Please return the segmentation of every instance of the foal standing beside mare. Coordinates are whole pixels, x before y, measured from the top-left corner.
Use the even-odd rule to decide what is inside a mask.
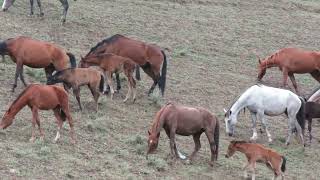
[[[270,132],[269,132],[266,120],[264,116],[266,115],[271,116],[277,116],[285,113],[289,118],[288,122],[289,126],[288,135],[286,142],[287,146],[290,142],[291,135],[296,131],[296,128],[301,140],[301,142],[304,146],[303,129],[304,131],[304,99],[300,98],[295,94],[291,91],[277,88],[270,87],[262,85],[253,85],[248,89],[240,96],[236,102],[234,102],[229,110],[225,110],[225,117],[226,131],[231,137],[234,133],[235,125],[237,122],[238,115],[241,110],[245,108],[249,109],[251,114],[253,134],[250,139],[255,141],[258,137],[256,127],[256,120],[260,119],[268,137],[268,141],[271,142],[272,140]]]
[[[31,109],[33,117],[32,120],[32,135],[30,139],[31,143],[35,141],[35,129],[37,123],[40,133],[42,139],[44,138],[44,134],[43,130],[40,126],[40,121],[38,113],[39,110],[48,110],[52,109],[56,118],[58,126],[57,134],[54,141],[57,142],[60,137],[60,131],[62,128],[63,122],[67,119],[69,123],[70,128],[71,142],[75,144],[74,130],[73,125],[73,121],[69,109],[68,99],[68,95],[66,91],[62,87],[36,84],[31,84],[23,91],[11,105],[4,115],[0,123],[0,128],[4,129],[12,124],[16,114],[27,105]]]
[[[55,70],[59,71],[70,67],[76,67],[76,60],[73,54],[65,52],[63,49],[51,43],[46,42],[32,39],[28,37],[21,36],[9,39],[5,41],[0,43],[0,55],[9,55],[16,64],[15,80],[13,85],[12,92],[14,92],[14,90],[17,86],[17,80],[19,76],[25,86],[27,85],[24,79],[23,72],[23,65],[25,65],[34,68],[44,68],[46,73],[47,78],[52,75]]]
[[[112,53],[121,56],[129,58],[141,67],[147,75],[153,79],[153,84],[148,92],[149,96],[153,91],[157,84],[160,89],[163,97],[164,94],[166,82],[167,62],[167,58],[163,50],[159,47],[155,45],[147,44],[141,41],[136,40],[126,37],[122,35],[116,34],[98,43],[95,47],[91,48],[90,52],[85,56],[85,58],[91,55],[97,54],[108,53]],[[119,90],[121,87],[118,73],[116,73],[117,83],[117,89]],[[137,65],[136,74],[136,79],[140,80],[139,68]]]
[[[68,87],[72,87],[73,91],[73,93],[75,96],[78,102],[81,112],[82,108],[80,100],[80,86],[87,85],[91,92],[93,96],[95,103],[95,109],[97,112],[98,108],[98,100],[100,95],[99,90],[102,94],[104,91],[104,80],[105,82],[103,75],[97,70],[90,68],[71,68],[60,71],[59,71],[53,75],[54,76],[48,78],[47,84],[52,85],[52,84],[61,83],[65,84]]]
[[[177,134],[184,136],[188,136],[192,135],[195,144],[195,148],[193,152],[190,157],[190,160],[192,160],[201,147],[200,141],[200,137],[203,132],[205,133],[208,139],[210,145],[211,153],[211,160],[209,164],[213,167],[213,161],[218,159],[219,137],[219,121],[216,116],[212,115],[210,112],[203,108],[195,108],[178,105],[172,103],[168,103],[157,112],[152,126],[148,132],[149,136],[148,141],[148,148],[147,155],[154,152],[157,147],[161,129],[164,128],[167,135],[170,140],[171,155],[176,157],[180,157],[180,152],[176,149],[175,136]]]
[[[263,145],[241,141],[231,141],[231,142],[228,147],[228,152],[227,150],[226,158],[233,156],[233,154],[237,151],[244,153],[246,156],[248,161],[244,167],[243,166],[244,174],[245,178],[247,178],[247,168],[251,167],[250,168],[252,171],[252,180],[255,180],[255,176],[256,162],[265,163],[269,169],[270,169],[274,172],[274,176],[273,179],[276,179],[280,174],[282,178],[282,180],[284,180],[284,173],[286,169],[286,158],[273,150],[265,147]]]
[[[266,69],[272,67],[279,67],[283,74],[283,84],[284,88],[287,84],[287,79],[289,75],[291,81],[298,95],[299,93],[297,85],[294,75],[294,73],[302,74],[306,73],[310,73],[313,78],[319,82],[320,82],[320,52],[310,51],[305,50],[297,48],[285,48],[281,49],[274,54],[268,57],[262,61],[259,58],[259,67],[258,80],[260,81],[266,73]]]
[[[61,3],[64,9],[63,10],[63,15],[61,19],[62,23],[65,23],[68,9],[69,9],[69,5],[68,0],[59,0]],[[13,4],[15,0],[4,0],[3,2],[2,9],[3,11],[7,11]],[[33,8],[34,10],[34,0],[30,0],[30,15],[33,15],[34,13]],[[43,16],[44,14],[42,10],[41,4],[41,0],[37,0],[37,2],[40,12],[40,16]],[[77,0],[73,0],[75,1]]]
[[[125,103],[132,94],[133,99],[133,103],[135,101],[136,97],[136,82],[133,77],[134,70],[136,65],[131,59],[113,54],[109,53],[105,53],[103,54],[95,55],[91,55],[81,59],[80,64],[79,62],[79,67],[86,68],[90,66],[96,66],[100,67],[103,71],[107,80],[109,86],[111,90],[111,101],[113,98],[114,92],[115,92],[113,87],[112,76],[113,73],[119,73],[124,72],[127,78],[128,82],[128,92],[124,101]]]

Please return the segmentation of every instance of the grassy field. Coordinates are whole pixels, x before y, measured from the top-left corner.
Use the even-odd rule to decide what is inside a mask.
[[[251,0],[245,1],[199,0],[101,0],[71,1],[67,22],[64,26],[60,25],[61,6],[58,1],[43,0],[45,17],[29,16],[29,0],[20,0],[6,13],[0,12],[0,39],[23,35],[56,43],[76,55],[78,59],[99,41],[117,33],[158,45],[168,49],[169,63],[166,95],[162,100],[157,93],[150,97],[145,94],[153,82],[144,74],[138,85],[138,98],[135,104],[122,102],[127,89],[126,83],[122,82],[123,88],[112,102],[109,96],[100,99],[100,111],[95,114],[93,100],[87,88],[83,88],[81,94],[84,111],[80,112],[74,97],[70,93],[70,101],[78,143],[74,146],[70,144],[67,124],[65,125],[60,142],[56,144],[52,142],[57,129],[52,112],[41,112],[41,121],[47,137],[44,142],[37,140],[34,144],[28,141],[31,135],[31,111],[26,107],[16,117],[15,122],[8,129],[0,131],[0,179],[155,179],[238,179],[243,175],[241,170],[246,158],[240,153],[229,159],[224,157],[228,143],[233,139],[249,140],[251,133],[251,121],[248,113],[241,114],[236,129],[236,137],[232,138],[225,136],[225,127],[223,119],[223,108],[227,108],[245,89],[254,84],[257,76],[257,59],[252,52],[256,52],[262,57],[268,56],[281,48],[290,46],[319,51],[320,44],[319,40],[320,2],[313,0],[273,0],[267,1]],[[151,125],[154,114],[168,100],[187,105],[205,107],[218,116],[221,122],[220,157],[212,169],[208,164],[210,152],[206,136],[201,137],[202,147],[192,164],[181,161],[174,161],[169,158],[169,140],[162,132],[157,153],[146,160],[145,156],[147,144],[147,130]],[[290,146],[286,147],[284,141],[287,134],[287,117],[268,118],[274,140],[273,144],[267,144],[266,134],[259,134],[259,142],[275,149],[287,157],[288,161],[286,175],[288,179],[319,179],[320,157],[318,138],[313,143],[304,149],[294,140]],[[0,63],[0,101],[2,114],[6,111],[10,104],[24,88],[20,81],[16,93],[10,93],[16,65],[7,57],[5,61]],[[306,95],[320,85],[308,75],[297,75],[297,79],[302,92]],[[277,69],[268,70],[264,83],[280,88],[281,72]],[[192,137],[178,137],[176,142],[183,153],[190,154],[194,147]],[[24,71],[29,82],[45,82],[43,70],[36,70],[29,68]],[[258,179],[270,179],[274,175],[263,165],[258,165]],[[319,138],[319,122],[315,121],[313,132],[315,137]]]

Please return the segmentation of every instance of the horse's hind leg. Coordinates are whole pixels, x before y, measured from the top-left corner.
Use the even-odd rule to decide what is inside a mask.
[[[23,66],[21,69],[20,75],[20,79],[26,88],[27,84],[27,82],[26,84],[23,73]]]
[[[211,160],[209,164],[211,166],[213,166],[213,163],[215,159],[216,150],[215,148],[215,144],[216,142],[214,140],[214,135],[212,130],[206,130],[205,133],[208,139],[210,145],[211,155]]]
[[[93,96],[95,103],[95,111],[98,111],[98,101],[100,94],[98,92],[98,88],[100,88],[96,86],[95,88],[92,84],[91,84],[87,86],[89,87],[91,93]]]
[[[58,128],[56,136],[54,140],[55,144],[60,138],[60,132],[62,128],[63,122],[63,121],[60,115],[60,108],[57,108],[53,110],[54,112],[55,117],[56,117]]]
[[[192,161],[195,155],[199,150],[201,148],[200,137],[202,133],[203,132],[195,134],[194,133],[193,138],[195,145],[194,151],[192,153],[190,157],[190,161]]]
[[[44,14],[42,10],[41,1],[42,0],[37,0],[37,2],[40,12],[40,16],[43,16]]]
[[[256,124],[257,116],[256,118],[257,114],[256,113],[250,112],[251,114],[252,122],[252,126],[253,134],[251,138],[250,139],[250,140],[255,141],[256,141],[258,137],[256,128]]]
[[[62,4],[63,8],[63,12],[62,21],[61,19],[62,23],[64,23],[66,22],[66,18],[69,6],[68,1],[69,0],[59,0]]]
[[[40,125],[40,121],[39,116],[36,116],[36,123],[37,123],[40,134],[40,140],[43,141],[45,136],[44,132]]]
[[[34,14],[34,0],[30,0],[30,16]]]
[[[76,97],[76,99],[80,108],[81,112],[82,110],[82,108],[80,100],[80,91],[79,87],[72,87],[73,89],[73,93]]]
[[[68,98],[65,98],[61,104],[61,109],[65,114],[69,124],[70,128],[71,143],[74,144],[76,143],[75,134],[73,122],[73,120],[70,113],[68,102]]]
[[[111,94],[111,100],[113,100],[113,96],[115,92],[113,88],[112,81],[112,73],[110,72],[106,72],[108,73],[104,73],[106,74],[105,77],[107,78],[107,82],[110,88]]]
[[[289,73],[289,76],[294,88],[295,88],[296,93],[299,95],[300,95],[300,93],[298,89],[296,81],[293,73]]]
[[[32,135],[29,141],[32,142],[34,142],[36,138],[35,135],[36,124],[36,120],[38,117],[38,109],[34,107],[32,107],[32,117],[33,115],[32,120]]]
[[[308,124],[309,138],[309,142],[311,145],[312,137],[312,132],[311,134],[312,128],[312,118],[309,118],[308,120],[307,118]]]
[[[118,72],[114,73],[116,74],[116,77],[117,89],[115,90],[119,91],[121,89],[121,85],[119,73]]]
[[[14,83],[12,88],[12,92],[14,92],[14,91],[17,86],[17,81],[22,69],[23,65],[24,64],[20,63],[17,62],[16,70],[15,74],[15,78]]]

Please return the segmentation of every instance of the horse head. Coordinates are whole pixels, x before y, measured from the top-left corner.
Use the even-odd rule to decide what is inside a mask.
[[[227,158],[231,157],[236,152],[238,145],[242,143],[247,143],[244,141],[233,141],[235,140],[231,141],[228,147],[227,154],[224,156]]]
[[[266,68],[267,68],[264,62],[259,58],[258,60],[259,64],[258,67],[258,72],[259,70],[257,80],[260,81],[261,81],[261,80],[265,74],[266,72]]]
[[[88,68],[89,66],[89,65],[86,61],[87,57],[83,57],[82,54],[80,57],[81,59],[78,65],[79,68]]]
[[[151,132],[149,129],[148,131],[148,136],[149,134],[148,143],[148,148],[147,155],[151,153],[155,153],[153,152],[157,149],[158,145],[158,142],[160,134],[160,132],[156,134],[157,133]]]
[[[224,109],[225,115],[226,132],[229,136],[233,136],[234,132],[234,127],[237,121],[236,116],[233,115],[234,113],[233,114],[231,110],[226,111],[228,110]]]
[[[61,70],[63,71],[59,71],[55,73],[51,76],[48,77],[47,81],[47,85],[52,85],[58,83],[62,83],[64,79],[64,73],[65,75],[64,71],[66,70]]]

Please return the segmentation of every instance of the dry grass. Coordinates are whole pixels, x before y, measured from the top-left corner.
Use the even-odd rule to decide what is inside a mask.
[[[241,168],[245,158],[239,154],[230,159],[225,159],[223,155],[231,138],[224,136],[223,108],[228,107],[233,100],[248,87],[255,83],[257,60],[251,51],[256,50],[261,57],[266,56],[283,47],[292,46],[315,50],[319,48],[319,12],[320,6],[317,1],[287,0],[280,1],[236,0],[231,2],[222,0],[169,0],[165,1],[153,0],[107,0],[70,1],[70,12],[65,26],[60,26],[61,7],[58,1],[43,0],[45,18],[27,16],[29,12],[29,2],[20,0],[6,13],[0,13],[0,23],[1,39],[23,35],[56,43],[80,57],[101,39],[118,33],[159,45],[169,49],[169,64],[166,96],[163,100],[156,95],[148,99],[146,93],[152,82],[143,74],[142,81],[138,83],[138,101],[134,104],[122,102],[127,86],[117,95],[112,103],[108,97],[103,97],[100,101],[100,111],[95,114],[93,100],[87,89],[83,88],[81,95],[85,110],[80,113],[74,97],[70,95],[72,113],[75,120],[78,143],[75,147],[69,144],[68,125],[64,128],[61,141],[56,144],[52,143],[56,129],[52,112],[41,112],[41,120],[46,133],[46,142],[37,141],[34,145],[28,142],[31,134],[31,111],[26,108],[17,115],[14,124],[6,130],[0,132],[0,174],[2,178],[35,179],[65,179],[69,178],[80,179],[153,179],[161,177],[165,179],[189,179],[193,178],[210,179],[238,179],[242,175]],[[192,165],[181,161],[175,162],[168,158],[169,148],[167,136],[162,132],[157,153],[146,161],[145,156],[147,131],[159,106],[169,100],[188,105],[205,107],[219,116],[221,123],[221,143],[219,160],[213,168],[209,167],[210,152],[205,136],[201,137],[202,148]],[[319,169],[319,144],[317,140],[303,152],[301,146],[295,143],[285,148],[283,141],[287,131],[286,118],[282,117],[268,118],[274,138],[274,143],[270,146],[288,157],[287,179],[316,179],[320,174],[315,170],[311,175],[310,170]],[[15,94],[10,93],[15,67],[7,58],[6,63],[0,63],[0,97],[2,114],[22,89],[21,81]],[[249,114],[241,115],[236,131],[236,139],[248,139],[251,135]],[[297,79],[305,95],[318,85],[309,75],[298,75]],[[268,71],[264,80],[268,84],[279,87],[281,80],[281,73],[276,69]],[[178,137],[178,146],[185,154],[190,154],[193,149],[192,137]],[[26,70],[26,75],[29,82],[43,81],[43,75],[41,71]],[[269,179],[272,174],[265,166],[258,165],[258,179]],[[315,121],[314,136],[319,137],[319,123]],[[265,134],[261,134],[258,142],[266,144]]]

